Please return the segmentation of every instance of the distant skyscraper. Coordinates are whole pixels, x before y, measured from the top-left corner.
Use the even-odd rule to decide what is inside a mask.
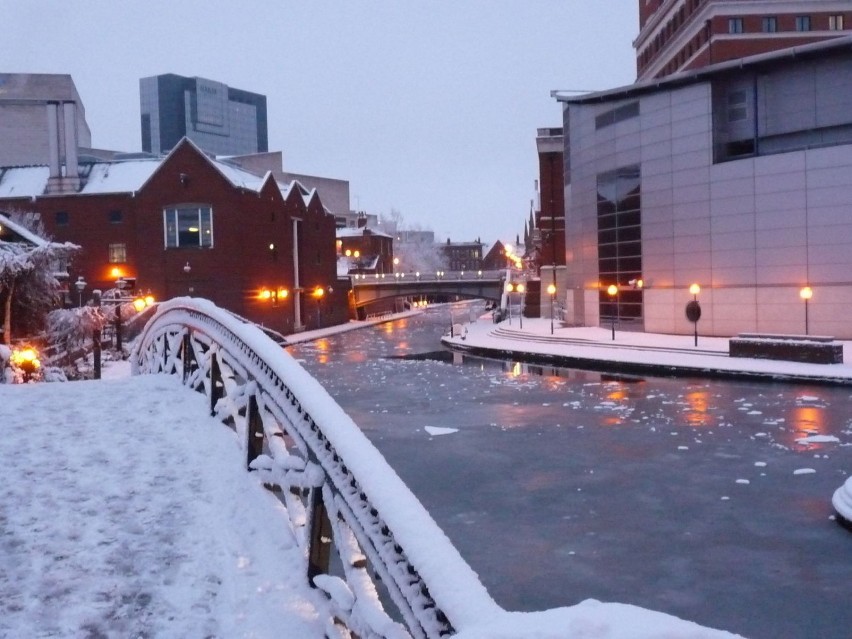
[[[159,154],[168,152],[185,136],[206,151],[220,156],[268,152],[266,96],[232,88],[222,83],[198,77],[190,78],[171,74],[140,78],[141,130],[143,151]]]

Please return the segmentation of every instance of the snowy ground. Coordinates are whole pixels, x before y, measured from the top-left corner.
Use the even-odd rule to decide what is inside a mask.
[[[321,604],[300,575],[298,552],[287,537],[286,515],[279,504],[241,466],[236,437],[219,422],[207,417],[203,397],[185,390],[174,377],[146,376],[139,378],[20,386],[0,385],[0,637],[323,637],[317,606]],[[119,367],[104,372],[122,374]]]
[[[286,516],[281,505],[241,465],[242,456],[233,433],[207,416],[204,398],[181,387],[176,379],[159,376],[125,377],[126,365],[106,369],[104,381],[0,387],[0,637],[262,637],[306,638],[323,636],[325,603],[305,583],[299,554],[288,537]],[[620,639],[721,639],[735,636],[634,606],[588,601],[575,606],[538,613],[502,613],[463,629],[465,639],[525,638]]]
[[[552,335],[550,319],[525,318],[521,329],[517,316],[510,325],[506,320],[496,326],[487,315],[474,322],[461,325],[462,334],[443,338],[446,344],[459,348],[478,348],[529,354],[551,355],[569,358],[686,369],[737,372],[781,378],[788,377],[803,380],[816,380],[829,379],[852,383],[852,342],[841,342],[844,352],[844,364],[813,364],[776,360],[745,358],[732,358],[728,356],[729,338],[699,336],[696,348],[693,335],[671,335],[615,330],[615,340],[609,327],[565,327],[555,326]]]

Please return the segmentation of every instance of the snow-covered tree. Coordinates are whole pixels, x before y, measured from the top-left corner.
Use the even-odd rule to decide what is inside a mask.
[[[108,318],[100,306],[87,305],[79,308],[63,309],[52,311],[47,315],[46,328],[48,342],[52,345],[58,346],[67,352],[83,348],[87,340],[91,340],[94,333],[106,325]]]
[[[11,344],[12,318],[14,313],[17,330],[34,332],[40,329],[47,312],[56,306],[60,285],[57,274],[64,269],[71,255],[81,247],[70,243],[56,243],[48,241],[26,228],[28,218],[21,216],[17,220],[14,215],[9,218],[27,231],[25,241],[0,241],[0,302],[2,306],[4,343]]]

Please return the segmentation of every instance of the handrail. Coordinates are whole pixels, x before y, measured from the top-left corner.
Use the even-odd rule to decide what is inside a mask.
[[[362,432],[319,383],[288,354],[255,327],[242,322],[206,300],[184,298],[162,304],[141,334],[131,357],[133,373],[162,373],[182,375],[185,384],[208,395],[212,413],[235,429],[247,451],[247,466],[261,473],[264,482],[280,493],[289,513],[293,533],[304,552],[306,573],[315,585],[327,592],[339,621],[361,636],[444,637],[503,612],[437,524]],[[370,573],[378,574],[401,614],[406,631],[384,611]],[[328,538],[334,539],[346,573],[342,581],[328,575]]]
[[[324,388],[276,343],[255,326],[203,299],[180,298],[160,304],[138,338],[131,355],[132,374],[159,373],[181,376],[185,385],[208,396],[210,413],[235,430],[246,456],[246,465],[286,506],[291,533],[301,550],[307,583],[327,595],[326,636],[397,639],[481,639],[562,638],[582,634],[590,627],[601,629],[601,637],[628,636],[650,639],[661,634],[706,639],[733,639],[735,635],[709,629],[660,613],[629,606],[587,600],[575,606],[530,613],[505,611],[494,602],[476,575],[429,514],[363,433]],[[330,574],[332,549],[337,553],[337,575]]]

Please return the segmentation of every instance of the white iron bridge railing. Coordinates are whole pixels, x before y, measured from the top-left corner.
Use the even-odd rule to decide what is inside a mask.
[[[245,454],[244,464],[286,505],[291,533],[303,553],[305,581],[327,595],[326,637],[337,639],[401,638],[516,639],[527,637],[569,637],[595,619],[607,626],[613,605],[590,601],[577,606],[534,613],[509,612],[500,608],[437,524],[359,428],[313,377],[261,330],[205,300],[182,298],[161,304],[138,338],[131,359],[133,374],[158,373],[180,376],[186,386],[207,395],[210,413],[235,430]],[[666,615],[630,607],[631,624],[648,625]],[[711,631],[701,638],[720,637]],[[669,617],[667,623],[684,623]]]
[[[246,452],[245,463],[286,505],[293,536],[304,553],[306,577],[311,585],[327,593],[333,611],[329,637],[452,637],[461,627],[492,619],[501,611],[453,545],[387,462],[321,385],[286,352],[255,327],[204,300],[185,298],[161,304],[137,340],[132,357],[133,373],[162,373],[181,376],[185,385],[208,396],[211,414],[235,430]],[[384,609],[391,602],[397,611]],[[330,574],[333,565],[341,575]]]

